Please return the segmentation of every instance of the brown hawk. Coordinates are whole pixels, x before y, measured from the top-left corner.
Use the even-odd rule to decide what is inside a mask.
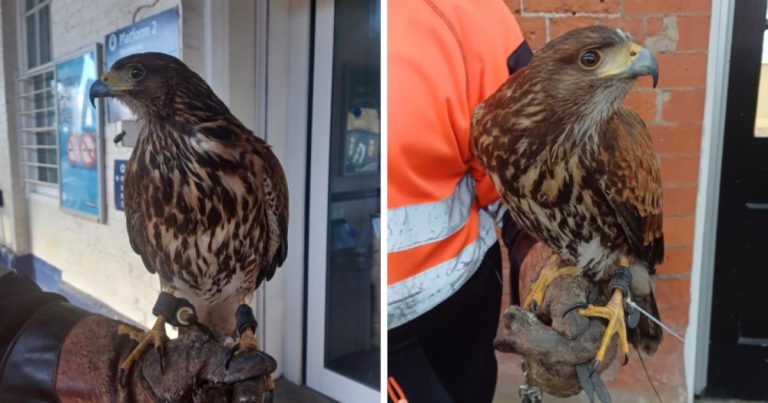
[[[141,131],[128,163],[125,178],[125,212],[130,243],[149,271],[159,274],[163,301],[167,302],[170,296],[188,301],[196,312],[198,321],[207,325],[219,341],[235,333],[236,325],[234,313],[238,309],[237,331],[240,337],[239,350],[259,349],[254,337],[255,319],[245,300],[265,279],[270,280],[287,256],[288,199],[287,184],[282,167],[269,145],[244,126],[214,93],[205,81],[177,58],[162,53],[142,53],[128,56],[117,61],[109,71],[93,84],[90,91],[91,101],[96,97],[114,97],[130,108],[141,124]],[[151,341],[161,351],[165,337],[164,321],[190,323],[189,310],[160,310],[156,324],[144,337],[133,336],[141,343],[121,367],[123,373],[128,371],[133,361]]]
[[[611,296],[607,307],[587,306],[579,313],[609,320],[594,363],[596,367],[602,360],[614,333],[619,334],[619,345],[627,360],[628,346],[622,298],[631,297],[640,306],[658,317],[651,276],[663,258],[662,201],[660,170],[646,126],[638,115],[621,104],[637,76],[652,75],[654,88],[658,78],[657,62],[650,52],[636,44],[623,31],[605,26],[592,26],[571,31],[553,40],[536,53],[529,64],[514,74],[475,110],[472,127],[474,150],[508,207],[514,221],[522,228],[546,244],[559,256],[540,277],[527,304],[535,309],[549,283],[557,276],[569,273],[584,273],[596,281],[610,280]],[[643,317],[629,335],[637,348],[649,354],[654,353],[661,340],[661,328]]]

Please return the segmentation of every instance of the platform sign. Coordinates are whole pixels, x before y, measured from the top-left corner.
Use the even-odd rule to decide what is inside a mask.
[[[125,174],[127,166],[127,160],[114,160],[114,196],[115,208],[119,211],[124,211],[124,186]]]
[[[83,53],[56,63],[56,76],[55,80],[59,146],[60,188],[60,206],[63,210],[81,217],[103,222],[102,139],[102,133],[98,112],[90,105],[88,93],[91,85],[98,77],[99,55],[99,47],[97,46]]]
[[[145,18],[133,24],[106,35],[105,40],[105,63],[107,72],[116,61],[130,54],[149,52],[162,52],[179,58],[180,52],[180,34],[179,13],[178,6],[158,14]],[[108,120],[110,122],[134,119],[130,111],[124,106],[114,99],[108,99],[106,103]]]

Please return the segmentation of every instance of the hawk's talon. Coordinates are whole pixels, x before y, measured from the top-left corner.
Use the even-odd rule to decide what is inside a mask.
[[[160,346],[156,346],[155,349],[158,355],[159,364],[161,376],[164,376],[164,362],[163,364],[164,358],[164,349]]]
[[[597,359],[593,359],[590,366],[590,372],[589,376],[591,379],[599,367],[601,363],[601,361]]]
[[[620,350],[625,356],[624,363],[628,362],[629,344],[627,340],[627,329],[625,321],[625,315],[622,296],[622,291],[614,288],[613,295],[606,306],[601,306],[589,305],[578,312],[583,316],[588,317],[596,317],[608,320],[608,322],[602,336],[595,359],[598,364],[604,360],[609,345],[610,345],[615,333],[618,337],[618,342]]]
[[[236,354],[240,347],[240,343],[238,342],[231,348],[227,356],[227,358],[225,362],[225,369],[228,370],[229,368],[230,363],[232,359]]]
[[[120,368],[118,372],[118,374],[119,382],[120,386],[124,388],[126,385],[126,371],[124,368]]]
[[[570,307],[562,314],[562,318],[563,318],[568,314],[573,311],[579,309],[584,309],[588,307],[589,305],[590,304],[583,303],[581,304],[576,304]]]
[[[532,285],[524,303],[523,308],[534,313],[544,300],[545,294],[547,289],[552,282],[559,277],[565,275],[574,275],[582,273],[574,266],[559,267],[560,259],[558,255],[552,255],[549,259],[544,267],[540,272],[538,277]]]
[[[128,356],[120,363],[119,377],[120,385],[124,387],[129,372],[135,362],[139,359],[150,344],[154,344],[155,349],[160,356],[161,371],[164,371],[162,358],[164,354],[163,348],[163,344],[169,340],[165,332],[165,319],[161,314],[157,319],[152,329],[142,334],[126,326],[120,326],[117,332],[121,335],[128,335],[133,341],[139,340],[139,344],[132,348]]]

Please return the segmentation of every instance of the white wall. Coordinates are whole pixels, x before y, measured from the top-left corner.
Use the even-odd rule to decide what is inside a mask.
[[[29,213],[31,253],[62,270],[62,279],[85,292],[94,296],[137,322],[149,326],[155,321],[151,311],[159,289],[159,283],[156,277],[147,272],[138,256],[131,250],[126,230],[124,213],[114,208],[113,172],[115,159],[128,159],[131,148],[116,147],[112,141],[118,130],[117,124],[106,124],[103,141],[105,145],[105,197],[107,208],[107,224],[99,224],[80,219],[60,211],[58,207],[58,199],[37,195],[29,196]],[[138,6],[148,4],[143,0],[112,0],[106,1],[56,0],[51,2],[51,28],[53,60],[66,56],[95,43],[103,43],[105,35],[131,23],[134,12]],[[156,7],[140,10],[137,20],[178,5],[179,0],[161,0]]]
[[[27,223],[27,210],[24,198],[23,184],[20,178],[20,167],[18,159],[18,153],[11,151],[17,149],[18,145],[14,134],[16,125],[16,95],[14,90],[17,61],[17,52],[15,16],[15,2],[5,2],[0,8],[0,21],[2,44],[0,48],[0,117],[0,189],[3,193],[4,206],[0,208],[0,244],[10,248],[18,254],[24,254],[29,252],[29,227]]]

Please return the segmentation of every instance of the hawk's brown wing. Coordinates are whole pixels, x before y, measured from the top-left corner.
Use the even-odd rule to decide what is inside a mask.
[[[250,134],[248,141],[252,150],[251,156],[259,160],[258,164],[251,161],[252,166],[258,167],[256,174],[259,178],[258,182],[262,184],[261,188],[263,204],[263,214],[260,219],[263,230],[266,234],[265,241],[262,247],[262,262],[256,282],[257,287],[265,279],[270,280],[274,275],[276,271],[284,262],[287,256],[288,206],[288,185],[281,164],[267,143],[259,137]]]
[[[603,160],[607,169],[600,183],[604,195],[612,207],[624,231],[633,255],[639,258],[647,264],[650,271],[654,273],[654,266],[662,262],[664,251],[662,225],[662,195],[660,169],[651,142],[650,136],[644,123],[637,114],[622,106],[606,126],[604,144],[600,156]]]
[[[655,273],[655,265],[662,262],[664,253],[661,179],[659,165],[652,147],[651,140],[646,126],[639,116],[630,110],[622,107],[617,112],[606,127],[604,143],[600,156],[607,170],[604,177],[600,182],[603,194],[609,202],[615,213],[628,241],[631,254],[644,262],[651,274]],[[629,339],[634,346],[647,354],[654,354],[662,340],[662,329],[657,325],[643,316],[635,329],[630,329]],[[652,285],[648,284],[649,294],[643,295],[632,295],[633,301],[656,318],[661,319]]]
[[[130,172],[134,170],[130,165],[134,163],[133,158],[128,163],[127,171],[125,176],[124,189],[124,206],[126,217],[126,223],[130,244],[133,250],[141,257],[145,267],[149,272],[154,274],[157,271],[148,255],[148,242],[146,230],[146,219],[142,207],[141,198],[145,197],[144,193],[139,187],[140,178]],[[138,140],[143,142],[143,137]]]

